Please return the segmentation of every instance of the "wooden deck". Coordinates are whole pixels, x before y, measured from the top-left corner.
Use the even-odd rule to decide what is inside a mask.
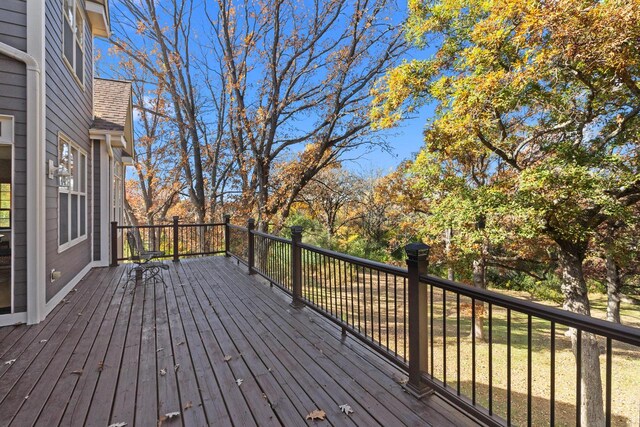
[[[39,325],[0,328],[0,425],[31,426],[106,426],[117,423],[144,426],[308,425],[385,426],[407,425],[462,426],[476,424],[436,395],[419,402],[404,392],[398,383],[405,375],[351,337],[341,342],[339,329],[308,309],[296,310],[289,306],[290,297],[247,274],[232,261],[223,257],[210,257],[171,263],[165,277],[166,285],[130,286],[125,283],[126,267],[94,269],[63,302]],[[309,421],[304,418],[316,408],[326,412],[326,421]],[[354,412],[349,415],[341,413],[339,405],[350,405]],[[164,415],[174,412],[180,415],[164,420]]]

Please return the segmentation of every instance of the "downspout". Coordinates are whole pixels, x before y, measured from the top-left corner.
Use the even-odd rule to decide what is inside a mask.
[[[26,185],[27,211],[26,225],[27,231],[27,324],[39,323],[44,317],[46,300],[45,269],[45,232],[45,136],[43,92],[44,81],[41,69],[37,60],[31,55],[4,43],[0,43],[0,53],[26,64],[27,84],[27,108],[26,115],[27,127],[26,131],[27,147],[27,181]],[[29,0],[27,5],[28,15],[28,32],[32,24],[44,23],[43,3],[35,7],[33,0]],[[42,36],[41,40],[31,41],[31,32],[28,37],[28,50],[35,43],[44,43],[44,27],[34,33]],[[36,49],[43,52],[43,47],[36,47]]]

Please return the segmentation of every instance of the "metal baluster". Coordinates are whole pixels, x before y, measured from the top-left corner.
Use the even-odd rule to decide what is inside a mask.
[[[488,384],[489,389],[488,404],[489,414],[492,415],[493,413],[493,334],[492,330],[493,322],[492,317],[493,313],[493,304],[489,304],[488,308],[488,368],[489,373]]]
[[[476,322],[475,324],[476,316],[476,309],[475,298],[472,298],[472,320],[471,324],[472,342],[472,403],[475,407],[476,401],[476,335],[475,330]]]
[[[611,427],[612,409],[612,341],[610,337],[606,337],[606,366],[605,370],[606,380],[605,390],[606,396],[605,411],[606,423],[606,427]]]
[[[510,426],[511,424],[512,399],[511,394],[511,309],[507,308],[507,425]]]
[[[550,350],[550,411],[550,426],[554,427],[555,423],[555,347],[556,349],[555,341],[556,337],[555,328],[555,322],[551,322],[550,333],[551,337]]]
[[[446,347],[447,343],[446,316],[446,290],[442,288],[442,311],[443,343],[443,381],[445,388],[447,385],[447,354]]]
[[[461,343],[461,333],[460,310],[460,294],[456,292],[456,329],[457,351],[457,395],[459,396],[461,392],[461,353],[460,349]]]
[[[527,327],[528,331],[527,352],[527,425],[531,427],[532,423],[532,316],[528,314],[528,320]]]
[[[581,426],[581,395],[582,357],[582,332],[577,329],[575,330],[576,336],[576,345],[577,349],[576,364],[576,426],[579,427]]]

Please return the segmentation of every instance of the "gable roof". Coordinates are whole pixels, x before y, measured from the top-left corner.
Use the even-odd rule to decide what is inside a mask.
[[[94,80],[93,110],[94,118],[92,128],[97,130],[112,131],[119,131],[124,132],[131,105],[131,83],[126,81],[121,81],[96,78]]]
[[[88,134],[99,139],[103,139],[109,134],[110,140],[114,147],[119,147],[129,154],[133,154],[133,108],[132,99],[131,82],[127,81],[93,78],[93,122]]]

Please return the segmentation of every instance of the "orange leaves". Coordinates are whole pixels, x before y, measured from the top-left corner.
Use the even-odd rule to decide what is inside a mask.
[[[326,413],[322,410],[317,409],[312,411],[306,416],[307,421],[308,420],[317,420],[321,421],[325,419],[326,415]]]

